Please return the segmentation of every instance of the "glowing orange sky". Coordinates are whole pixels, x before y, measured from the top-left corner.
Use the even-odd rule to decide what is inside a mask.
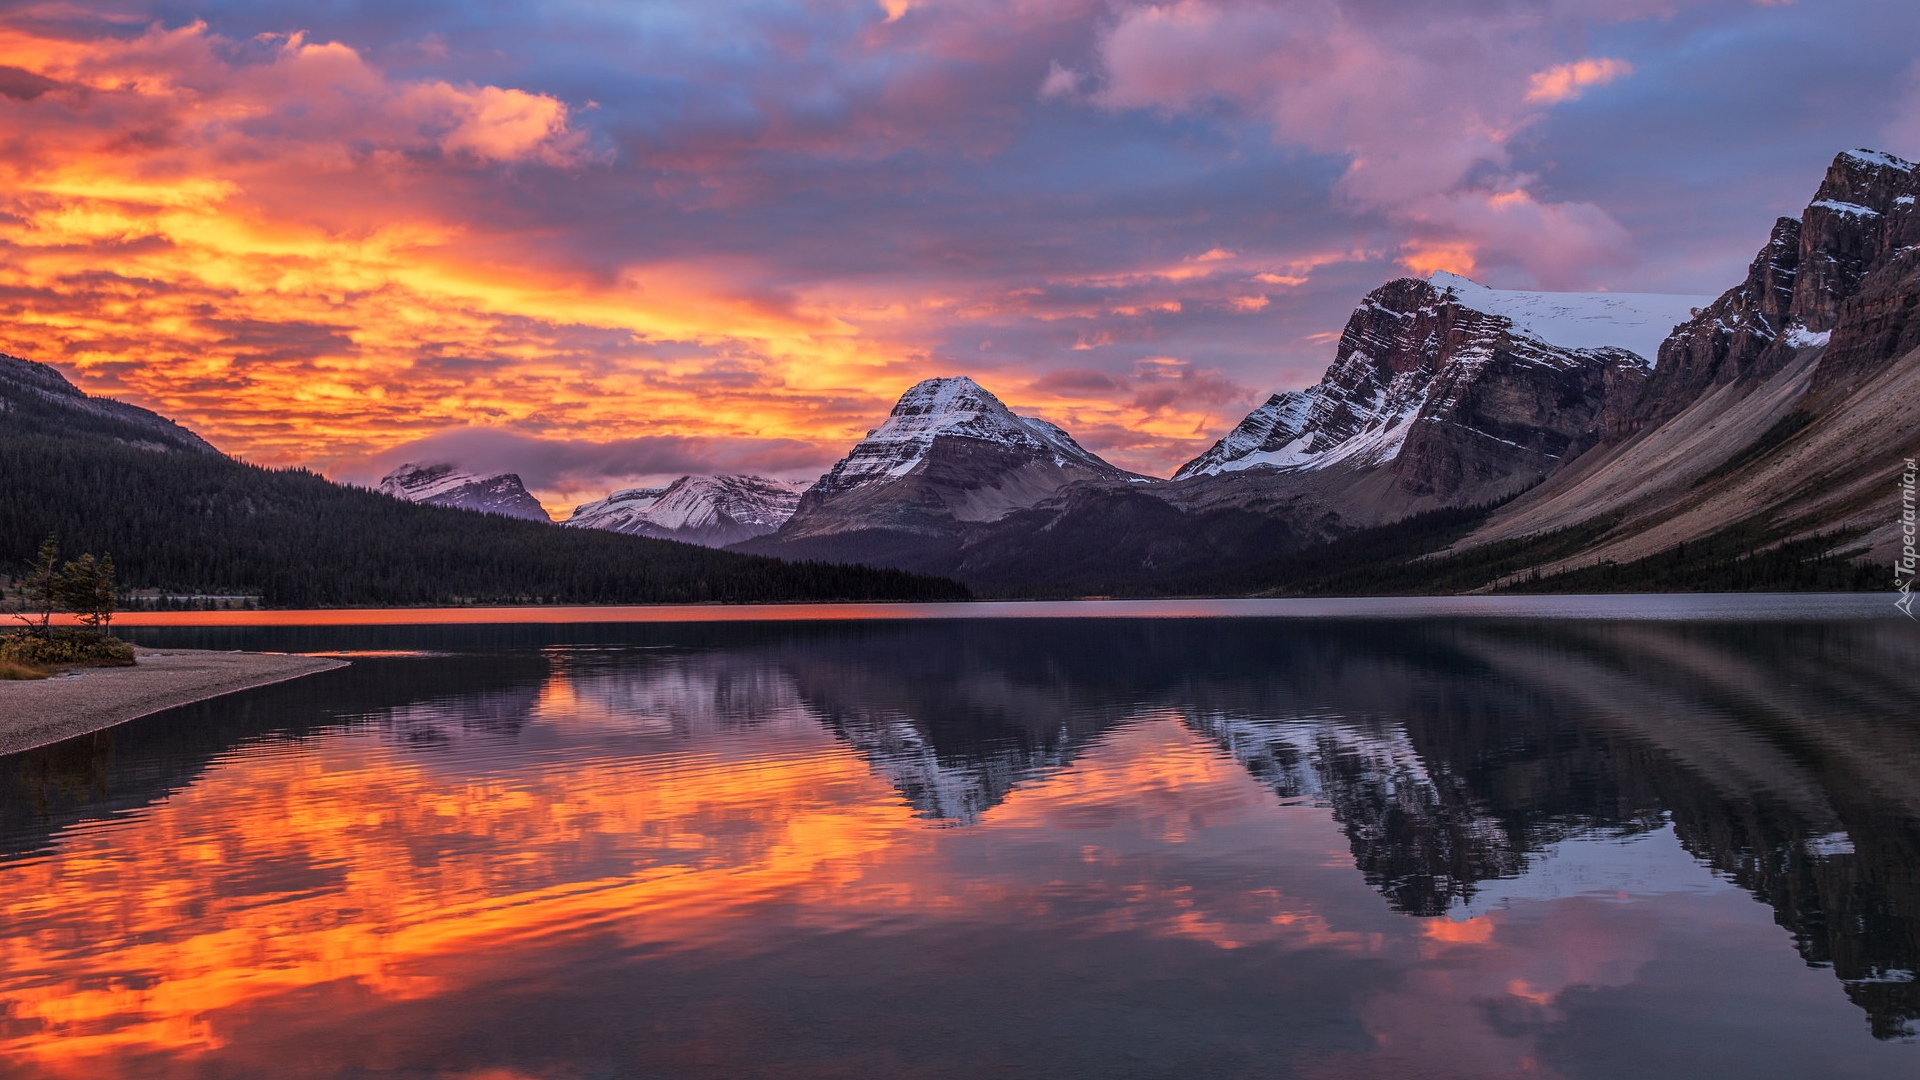
[[[1,162],[0,285],[16,296],[7,335],[17,352],[58,363],[90,390],[115,394],[178,418],[229,451],[262,463],[332,463],[454,426],[495,426],[600,441],[657,435],[798,442],[836,454],[881,417],[904,385],[949,369],[916,341],[915,327],[931,314],[983,301],[914,290],[895,295],[753,295],[728,259],[651,261],[641,252],[611,275],[583,271],[531,235],[500,230],[442,191],[445,184],[514,184],[517,169],[586,172],[602,166],[557,99],[515,89],[387,78],[350,48],[293,35],[249,44],[245,56],[198,24],[121,40],[63,41],[0,25],[0,62],[59,84],[27,101],[6,100],[18,150]],[[1138,408],[1072,392],[1026,392],[1015,383],[1000,390],[1065,422],[1118,425],[1179,456],[1205,444],[1242,401],[1216,399],[1209,408]],[[1146,281],[1182,281],[1179,262],[1140,273]],[[660,342],[683,347],[661,356],[644,348]]]
[[[920,377],[969,373],[1021,410],[1047,416],[1120,465],[1163,475],[1216,439],[1269,390],[1312,382],[1330,358],[1330,338],[1362,292],[1395,273],[1452,269],[1507,283],[1707,292],[1746,260],[1774,189],[1648,209],[1644,181],[1612,174],[1558,195],[1542,147],[1573,155],[1593,139],[1555,142],[1562,113],[1608,109],[1620,137],[1657,135],[1620,97],[1692,45],[1683,33],[1568,51],[1593,28],[1654,24],[1676,7],[1702,7],[1731,34],[1800,18],[1792,6],[1608,5],[1375,19],[1326,3],[1207,0],[1172,6],[960,0],[872,5],[782,0],[783,22],[717,3],[663,21],[553,0],[508,13],[401,4],[374,15],[265,1],[224,4],[190,22],[160,0],[15,5],[0,17],[0,349],[57,365],[85,388],[160,410],[247,459],[366,481],[407,455],[489,446],[488,468],[516,463],[550,506],[600,495],[615,480],[702,470],[816,476]],[[1911,113],[1822,115],[1820,153],[1779,172],[1779,199],[1797,198],[1846,123],[1899,143],[1920,119],[1920,88]],[[1643,258],[1639,247],[1678,237],[1690,228],[1686,257]],[[1848,34],[1849,68],[1862,76],[1911,57],[1863,58]],[[1714,137],[1742,137],[1721,110]],[[1781,105],[1754,106],[1775,133]]]

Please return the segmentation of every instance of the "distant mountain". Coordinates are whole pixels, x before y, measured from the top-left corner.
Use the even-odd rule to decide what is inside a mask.
[[[1509,292],[1446,274],[1431,281],[1401,279],[1374,289],[1352,313],[1324,379],[1306,390],[1275,395],[1166,484],[1079,483],[968,534],[948,559],[895,563],[958,577],[989,589],[1111,592],[1252,563],[1414,514],[1480,505],[1517,495],[1603,440],[1636,403],[1651,364],[1633,348],[1648,349],[1660,323],[1706,298]]]
[[[698,476],[684,476],[663,487],[625,489],[576,508],[564,525],[683,541],[715,548],[774,532],[793,515],[806,485],[748,475]]]
[[[227,458],[187,431],[146,411],[82,394],[49,366],[0,359],[0,575],[18,572],[49,533],[57,533],[68,557],[87,551],[112,554],[123,586],[176,594],[252,595],[268,608],[498,603],[636,603],[955,599],[967,593],[952,582],[854,566],[801,565],[596,530],[564,530],[505,516],[413,503],[334,483],[304,470],[269,470]]]
[[[91,397],[75,387],[53,367],[0,354],[0,427],[12,434],[83,434],[141,448],[215,455],[220,451],[194,433],[153,412],[106,398]]]
[[[920,565],[942,560],[974,527],[1031,506],[1067,486],[1084,481],[1157,483],[1121,469],[1084,449],[1059,427],[1040,419],[1019,416],[970,378],[929,378],[906,391],[881,426],[870,433],[801,497],[793,515],[774,534],[738,545],[738,549],[795,557],[871,562],[887,565]]]
[[[459,470],[452,464],[409,464],[401,465],[383,477],[376,490],[409,502],[462,509],[534,521],[551,522],[551,518],[538,501],[527,491],[518,475],[510,473],[478,475]]]

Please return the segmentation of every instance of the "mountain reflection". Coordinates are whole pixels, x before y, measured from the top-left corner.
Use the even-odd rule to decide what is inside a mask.
[[[1324,802],[1347,831],[1355,865],[1394,908],[1415,916],[1440,916],[1472,897],[1479,882],[1515,877],[1558,843],[1577,836],[1636,836],[1671,824],[1688,851],[1772,907],[1808,963],[1831,967],[1882,1038],[1912,1036],[1920,1011],[1920,825],[1920,653],[1903,626],[1880,624],[1724,627],[1665,624],[1457,623],[1449,625],[1081,625],[1065,636],[1012,632],[1006,626],[931,626],[825,647],[800,642],[779,651],[809,704],[928,817],[974,822],[1017,785],[1069,764],[1074,754],[1125,717],[1168,709],[1235,758],[1281,798]]]
[[[1134,813],[1143,837],[1177,846],[1215,820],[1262,820],[1245,803],[1326,808],[1341,855],[1431,953],[1487,942],[1483,913],[1580,843],[1664,837],[1771,909],[1806,963],[1831,969],[1880,1040],[1913,1037],[1920,1004],[1920,649],[1900,624],[1725,625],[1519,622],[1280,622],[1191,620],[530,629],[479,642],[455,628],[423,641],[452,655],[367,660],[313,680],[192,707],[0,762],[0,951],[0,1055],[51,1062],[63,1054],[166,1054],[223,1045],[200,1018],[239,1003],[347,980],[391,1001],[424,1000],[459,981],[444,959],[617,926],[621,948],[710,949],[768,911],[832,933],[1002,903],[1047,927],[1143,928],[1231,950],[1276,937],[1370,957],[1384,934],[1336,911],[1334,883],[1279,889],[1238,868],[1206,887],[1172,883],[1143,846],[985,873],[1010,835],[1050,835],[1070,853],[1074,831]],[[1542,996],[1515,976],[1512,1009]]]

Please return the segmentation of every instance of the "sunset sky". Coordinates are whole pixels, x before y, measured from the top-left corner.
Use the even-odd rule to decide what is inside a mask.
[[[774,0],[209,2],[0,4],[0,351],[55,364],[84,388],[162,411],[245,459],[366,483],[403,459],[515,470],[556,510],[630,482],[702,470],[814,477],[882,417],[902,388],[928,375],[970,374],[1018,409],[1055,420],[1116,464],[1163,475],[1210,443],[1268,391],[1314,382],[1355,299],[1390,276],[1447,268],[1499,286],[1706,293],[1732,286],[1778,215],[1798,213],[1835,151],[1862,145],[1920,158],[1920,5],[1910,0],[1176,0]]]

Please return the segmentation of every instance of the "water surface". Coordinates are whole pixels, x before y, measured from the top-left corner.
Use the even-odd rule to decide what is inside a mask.
[[[1903,621],[1840,619],[1756,622],[1477,618],[1188,618],[710,624],[189,628],[138,631],[152,643],[354,652],[353,667],[161,715],[0,762],[0,1071],[10,1077],[1704,1077],[1881,1077],[1920,1074],[1920,632]]]

